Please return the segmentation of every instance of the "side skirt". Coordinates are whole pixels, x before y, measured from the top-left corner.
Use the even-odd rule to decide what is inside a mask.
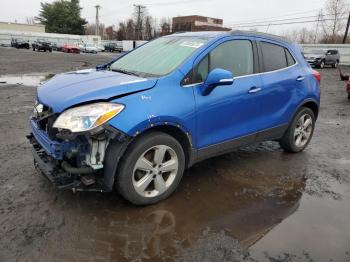
[[[242,146],[259,142],[271,140],[276,140],[281,138],[284,134],[288,128],[288,124],[284,124],[279,126],[261,131],[234,139],[226,141],[197,150],[194,150],[193,155],[195,156],[191,164],[194,164],[209,158],[217,156],[228,153]]]

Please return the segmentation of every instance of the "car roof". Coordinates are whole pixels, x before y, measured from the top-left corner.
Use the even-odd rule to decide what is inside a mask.
[[[168,36],[174,36],[195,37],[216,38],[227,36],[245,36],[258,37],[273,40],[291,44],[292,42],[287,39],[283,37],[271,34],[264,33],[251,31],[233,30],[231,31],[209,31],[189,32],[181,32],[175,33]]]

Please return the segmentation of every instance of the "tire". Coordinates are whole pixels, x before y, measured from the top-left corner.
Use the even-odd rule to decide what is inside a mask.
[[[350,101],[350,94],[348,94],[348,98]]]
[[[339,64],[339,61],[336,61],[332,66],[332,68],[337,68]]]
[[[324,60],[322,61],[321,61],[320,65],[319,63],[319,68],[322,69],[325,67],[325,62]]]
[[[281,146],[286,152],[297,153],[303,151],[307,147],[310,142],[312,138],[315,126],[315,117],[314,113],[310,108],[302,107],[295,115],[291,123],[286,132],[282,138],[279,142]],[[304,125],[306,122],[306,120],[311,120],[311,123],[305,129],[305,125],[301,130],[300,124],[303,122],[300,122],[302,117],[304,117]],[[300,141],[298,138],[301,136]],[[296,133],[300,133],[297,136]]]
[[[183,149],[179,142],[174,138],[162,132],[152,132],[136,138],[126,151],[122,159],[116,175],[116,187],[120,194],[128,201],[136,205],[147,205],[154,204],[169,197],[176,189],[182,178],[185,167],[185,157]],[[163,170],[169,171],[162,173],[162,168],[158,167],[160,163],[172,163],[170,168],[163,166]],[[164,157],[157,160],[156,152]]]

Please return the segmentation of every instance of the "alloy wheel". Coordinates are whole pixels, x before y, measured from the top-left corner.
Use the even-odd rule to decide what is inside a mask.
[[[308,114],[303,114],[299,119],[296,124],[294,132],[294,142],[296,146],[300,148],[305,146],[309,141],[311,137],[313,129],[313,122],[312,117]]]
[[[174,181],[176,177],[178,171],[179,165],[178,158],[176,153],[171,147],[164,145],[157,145],[145,151],[138,159],[134,167],[132,178],[133,186],[137,193],[143,197],[155,197],[160,195],[167,191]]]

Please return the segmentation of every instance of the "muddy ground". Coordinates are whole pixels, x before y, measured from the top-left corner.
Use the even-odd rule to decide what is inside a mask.
[[[111,59],[112,55],[79,55],[55,53],[39,53],[28,50],[18,50],[0,47],[0,82],[6,80],[8,84],[0,84],[0,261],[194,261],[350,261],[350,104],[344,90],[345,83],[338,81],[336,69],[322,69],[322,105],[313,140],[305,152],[298,154],[285,154],[274,141],[243,148],[232,153],[202,162],[187,170],[178,191],[167,200],[153,206],[140,208],[130,205],[116,194],[78,193],[57,190],[46,179],[35,172],[29,144],[24,136],[29,132],[28,121],[33,105],[36,81],[44,79],[46,75],[95,65]],[[9,77],[8,74],[35,74],[18,78]],[[350,73],[350,68],[343,68]]]

